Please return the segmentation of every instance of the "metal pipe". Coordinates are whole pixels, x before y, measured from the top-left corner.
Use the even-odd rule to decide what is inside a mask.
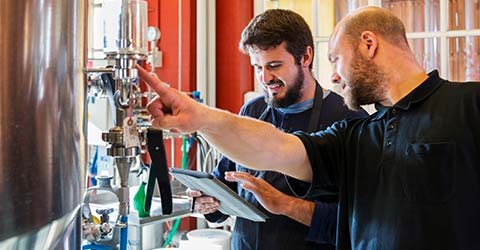
[[[111,73],[113,74],[115,70],[112,68],[85,68],[84,71],[84,73]]]
[[[122,0],[121,16],[120,29],[120,51],[122,52],[127,50],[132,44],[132,30],[131,23],[132,25],[131,4],[131,0]]]

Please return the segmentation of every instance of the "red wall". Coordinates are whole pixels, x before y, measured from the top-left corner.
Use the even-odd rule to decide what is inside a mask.
[[[245,93],[254,89],[253,72],[248,56],[240,53],[238,49],[238,43],[243,29],[253,16],[253,0],[216,0],[216,103],[217,107],[237,113],[243,104],[243,97]],[[148,0],[149,12],[148,17],[149,25],[159,27],[162,34],[159,43],[160,49],[163,53],[163,67],[155,71],[160,78],[178,89],[178,4],[179,0]],[[182,0],[182,7],[182,81],[181,85],[182,91],[191,91],[196,89],[196,0]]]
[[[253,16],[253,0],[217,0],[216,3],[216,103],[217,107],[237,113],[242,105],[245,93],[254,89],[253,77],[253,70],[248,56],[241,53],[238,48],[239,41],[243,30]]]
[[[161,32],[161,37],[159,43],[159,48],[163,54],[163,64],[161,68],[156,69],[156,72],[161,79],[167,82],[173,87],[178,88],[179,84],[178,79],[178,67],[179,23],[178,12],[179,0],[148,0],[148,20],[149,26],[155,26],[159,28]],[[181,73],[182,82],[181,85],[181,91],[191,91],[196,89],[196,6],[196,0],[181,0],[182,8],[182,26]]]

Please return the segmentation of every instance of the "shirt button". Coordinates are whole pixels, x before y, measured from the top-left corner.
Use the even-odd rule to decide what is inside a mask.
[[[391,114],[396,114],[397,112],[398,111],[394,108],[393,107],[391,111],[393,113]]]
[[[392,145],[392,141],[391,140],[387,140],[386,142],[386,146],[389,147]]]
[[[389,130],[391,130],[395,128],[395,125],[394,124],[390,124],[388,127]]]

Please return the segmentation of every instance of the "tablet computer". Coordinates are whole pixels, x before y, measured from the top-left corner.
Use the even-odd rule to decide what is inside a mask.
[[[264,222],[268,217],[260,210],[245,200],[223,183],[210,174],[209,173],[173,168],[171,168],[171,174],[180,182],[191,189],[202,191],[203,194],[214,197],[220,201],[220,206],[219,211],[225,214],[245,218],[257,222]]]

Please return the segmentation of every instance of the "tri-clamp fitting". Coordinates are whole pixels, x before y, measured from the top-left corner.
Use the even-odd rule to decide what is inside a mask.
[[[124,139],[123,128],[116,125],[107,132],[102,133],[102,140],[108,143],[107,150],[107,155],[114,157],[134,157],[140,154],[140,147],[125,147],[124,143]]]

